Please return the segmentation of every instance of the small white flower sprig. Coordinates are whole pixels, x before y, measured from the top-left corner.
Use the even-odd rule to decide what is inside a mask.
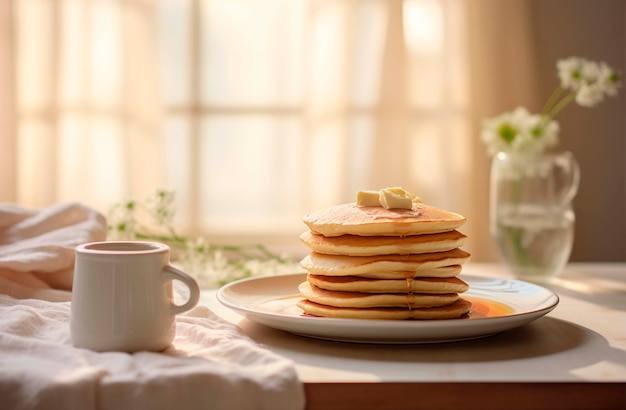
[[[584,107],[593,107],[604,101],[606,96],[616,96],[621,85],[620,79],[616,71],[604,62],[597,62],[577,57],[571,57],[564,59],[558,60],[556,65],[560,82],[538,115],[523,107],[518,107],[510,112],[506,112],[483,122],[481,133],[481,138],[486,145],[488,154],[493,155],[499,152],[510,152],[524,154],[541,154],[548,148],[557,145],[560,128],[555,118],[563,109],[573,102]]]
[[[300,271],[299,265],[286,255],[278,255],[272,252],[264,244],[240,245],[226,245],[209,243],[204,237],[185,237],[178,234],[173,225],[175,213],[175,192],[166,190],[158,190],[143,202],[128,200],[113,204],[107,215],[109,240],[144,240],[161,242],[170,246],[172,253],[172,262],[187,273],[195,277],[202,287],[213,288],[244,277],[289,273]]]

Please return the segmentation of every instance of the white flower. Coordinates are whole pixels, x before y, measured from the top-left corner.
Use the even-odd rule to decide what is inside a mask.
[[[581,85],[576,94],[575,100],[579,105],[587,107],[592,107],[604,101],[606,95],[616,96],[621,83],[617,74],[610,66],[604,62],[597,63],[588,61],[584,68],[583,73],[584,81]]]
[[[578,57],[569,57],[569,58],[558,60],[557,65],[558,75],[563,89],[577,90],[583,82],[583,67],[585,66],[586,60]]]
[[[542,141],[544,148],[548,148],[557,145],[559,141],[560,126],[558,122],[554,120],[549,119],[546,117],[542,116],[543,125],[541,129],[541,134],[535,137],[538,138]]]
[[[604,62],[600,62],[598,69],[598,77],[597,82],[602,88],[606,94],[612,96],[616,96],[621,83],[618,75],[614,69]]]
[[[530,133],[532,137],[532,142],[528,147],[528,152],[536,154],[542,154],[546,149],[557,145],[559,140],[558,136],[560,131],[560,127],[557,121],[552,120],[545,116],[537,114],[533,114],[529,120]]]
[[[597,83],[590,84],[583,84],[578,90],[575,97],[575,101],[580,105],[586,107],[592,107],[598,104],[603,101],[605,97],[605,93],[602,87]]]
[[[186,268],[192,273],[198,273],[206,269],[206,265],[209,258],[209,245],[205,238],[199,236],[198,238],[188,239],[185,242],[184,254],[182,260]]]
[[[166,225],[171,223],[175,214],[175,195],[174,191],[163,190],[159,190],[146,200],[146,207],[151,216],[156,223],[162,225]]]
[[[107,214],[107,219],[109,235],[108,240],[134,240],[136,236],[136,230],[137,222],[135,213],[136,207],[136,203],[131,200],[127,200],[129,201],[113,204]]]
[[[498,152],[514,152],[532,154],[530,153],[539,154],[549,147],[557,144],[558,140],[559,126],[557,122],[539,114],[531,114],[525,107],[517,107],[514,111],[505,113],[484,122],[481,136],[487,147],[489,155],[493,155]]]
[[[518,139],[522,129],[522,124],[520,119],[524,117],[527,113],[526,109],[522,107],[518,107],[515,111],[503,113],[491,119],[488,119],[483,122],[481,137],[483,141],[487,146],[488,151],[490,155],[494,154],[501,151],[508,151],[511,145],[516,138]]]

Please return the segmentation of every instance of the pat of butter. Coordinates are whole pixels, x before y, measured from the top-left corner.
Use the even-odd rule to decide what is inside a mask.
[[[412,209],[413,203],[422,203],[422,199],[400,187],[389,187],[378,191],[371,190],[363,191],[359,190],[357,193],[357,206],[381,206],[387,209]]]
[[[379,199],[379,191],[360,191],[360,189],[357,193],[357,206],[381,206]]]
[[[412,202],[413,203],[422,203],[422,199],[419,197],[407,191],[400,187],[390,187],[382,190],[381,191],[385,190],[401,196],[409,198]]]
[[[394,209],[392,208],[401,209],[412,209],[412,199],[410,196],[404,195],[396,190],[386,188],[379,191],[379,201],[382,206],[387,209]]]

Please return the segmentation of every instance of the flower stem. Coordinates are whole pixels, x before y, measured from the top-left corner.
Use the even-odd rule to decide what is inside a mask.
[[[554,90],[546,102],[541,110],[541,114],[546,115],[553,107],[563,92],[564,90],[559,84]]]
[[[525,267],[534,265],[522,242],[523,228],[517,227],[507,230],[509,239],[512,243],[514,251],[514,256],[517,265]],[[518,219],[522,215],[519,216],[522,199],[522,191],[523,171],[520,166],[519,174],[514,177],[511,189],[511,199],[514,205],[514,214],[516,215],[515,219]]]
[[[548,117],[553,118],[554,118],[568,105],[573,101],[576,96],[576,93],[569,93],[569,94],[560,100],[551,110],[548,114]]]

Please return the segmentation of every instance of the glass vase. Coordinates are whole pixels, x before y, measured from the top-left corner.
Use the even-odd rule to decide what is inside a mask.
[[[574,239],[574,228],[575,216],[572,205],[572,201],[577,193],[580,179],[579,165],[571,151],[545,155],[515,154],[500,152],[492,160],[490,188],[490,231],[496,243],[502,260],[512,274],[521,279],[532,281],[545,281],[559,274],[569,260]]]

